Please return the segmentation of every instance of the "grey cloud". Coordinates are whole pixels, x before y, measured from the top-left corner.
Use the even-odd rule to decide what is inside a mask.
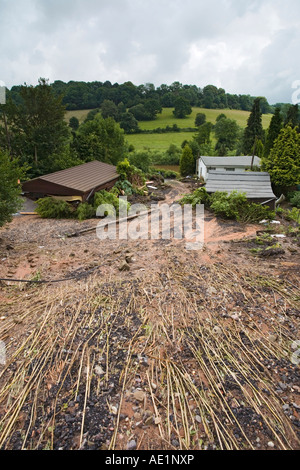
[[[9,86],[25,82],[36,83],[40,76],[45,76],[51,80],[94,80],[118,82],[129,80],[136,84],[148,82],[158,85],[175,81],[203,86],[216,83],[232,93],[264,94],[271,102],[290,100],[290,83],[300,78],[300,66],[297,60],[297,49],[299,42],[299,27],[300,1],[288,0],[283,4],[280,0],[213,0],[209,1],[183,0],[22,0],[0,0],[0,27],[3,35],[0,44],[1,79]]]

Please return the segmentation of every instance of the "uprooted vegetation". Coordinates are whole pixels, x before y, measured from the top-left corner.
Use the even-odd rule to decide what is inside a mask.
[[[200,187],[191,193],[184,196],[180,201],[181,205],[190,204],[194,207],[198,204],[204,204],[206,208],[213,212],[217,216],[229,219],[233,219],[245,223],[253,223],[258,222],[264,219],[272,220],[275,216],[275,212],[271,211],[269,207],[254,203],[248,201],[245,193],[234,191],[230,193],[218,191],[210,195],[206,191],[205,187]]]

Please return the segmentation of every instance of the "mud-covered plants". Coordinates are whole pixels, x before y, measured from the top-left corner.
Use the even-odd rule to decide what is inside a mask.
[[[203,204],[206,206],[204,207],[209,207],[210,203],[210,197],[205,188],[201,187],[192,192],[192,193],[184,195],[182,199],[178,202],[182,205],[189,204],[193,206],[191,207],[194,207],[199,204]]]

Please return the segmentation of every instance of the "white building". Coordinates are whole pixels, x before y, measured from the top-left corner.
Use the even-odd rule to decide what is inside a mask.
[[[199,178],[203,177],[206,182],[209,170],[220,171],[226,171],[230,172],[239,171],[245,171],[246,169],[250,169],[252,162],[252,156],[233,156],[229,157],[211,156],[201,156],[197,161],[196,173]],[[252,164],[256,167],[260,167],[260,158],[255,156]]]

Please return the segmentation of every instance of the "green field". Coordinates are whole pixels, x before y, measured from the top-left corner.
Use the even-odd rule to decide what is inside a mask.
[[[150,149],[151,151],[164,152],[169,148],[170,144],[175,144],[179,148],[184,140],[191,140],[195,133],[187,132],[181,132],[179,133],[150,134],[140,134],[126,135],[126,139],[128,143],[133,145],[136,151],[140,151],[146,149]]]
[[[194,108],[191,115],[183,119],[178,119],[173,116],[173,108],[163,108],[162,113],[157,115],[157,120],[139,122],[139,127],[143,130],[152,130],[156,128],[164,128],[175,124],[180,128],[186,128],[195,127],[195,118],[197,113],[204,113],[208,122],[215,124],[217,116],[223,112],[229,119],[234,119],[240,127],[245,128],[250,112],[245,111],[224,109],[226,110],[214,109]],[[191,140],[194,132],[171,132],[173,133],[155,134],[139,134],[127,135],[126,139],[128,143],[133,145],[136,151],[147,149],[154,151],[165,152],[172,143],[180,147],[184,140]],[[66,119],[68,122],[71,116],[76,116],[81,124],[90,110],[66,111]],[[262,122],[264,129],[268,128],[272,117],[271,113],[267,115],[262,115]]]
[[[178,119],[173,116],[173,108],[163,108],[162,113],[157,115],[157,120],[151,121],[139,122],[139,127],[144,130],[149,130],[154,129],[159,127],[164,128],[167,126],[173,126],[173,124],[177,124],[178,127],[182,128],[195,127],[195,118],[197,113],[205,113],[207,121],[212,122],[214,125],[217,117],[222,113],[223,113],[230,119],[236,120],[238,125],[242,127],[246,127],[247,121],[250,113],[246,111],[234,110],[227,109],[225,110],[216,109],[194,108],[191,115],[183,119]],[[267,128],[273,115],[269,114],[262,116],[262,123],[264,128]]]

